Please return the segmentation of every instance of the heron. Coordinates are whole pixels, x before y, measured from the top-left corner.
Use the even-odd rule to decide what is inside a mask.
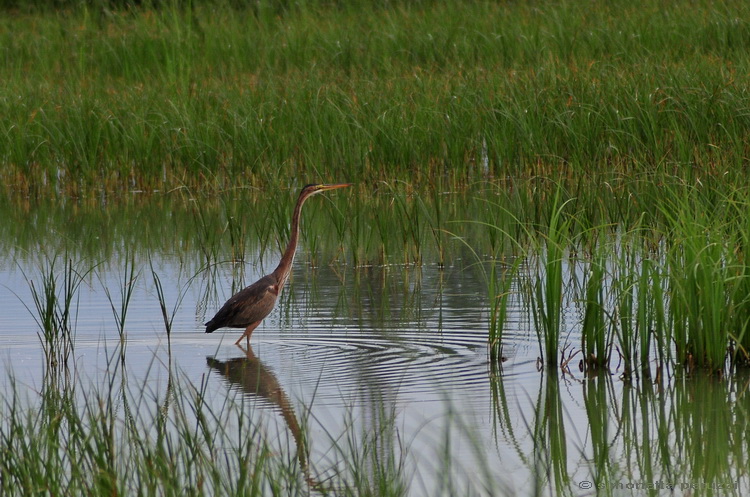
[[[205,324],[207,333],[211,333],[217,329],[226,327],[235,328],[245,328],[244,334],[234,343],[238,346],[244,337],[248,345],[253,332],[262,321],[274,308],[276,301],[288,278],[292,267],[298,243],[301,209],[306,200],[312,196],[326,191],[351,186],[351,183],[340,183],[336,184],[313,184],[305,186],[301,191],[294,209],[291,225],[289,244],[285,250],[277,267],[272,273],[264,276],[254,283],[235,294],[225,303],[212,319]]]

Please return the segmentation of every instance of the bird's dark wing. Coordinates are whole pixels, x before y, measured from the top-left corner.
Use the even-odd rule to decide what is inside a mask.
[[[230,298],[211,320],[206,323],[206,333],[210,333],[219,328],[225,327],[242,328],[265,318],[271,311],[275,305],[278,294],[278,285],[276,279],[271,275],[267,275],[251,285],[245,288]]]

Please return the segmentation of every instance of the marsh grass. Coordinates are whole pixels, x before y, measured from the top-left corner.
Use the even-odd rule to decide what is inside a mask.
[[[354,420],[351,416],[352,410],[347,415],[345,432],[331,453],[332,459],[325,463],[337,472],[327,482],[323,482],[316,489],[324,495],[333,495],[402,496],[409,495],[410,482],[406,473],[406,458],[408,451],[398,433],[398,428],[395,423],[397,415],[386,403],[379,403],[372,406],[373,426],[363,432],[353,428]],[[328,432],[328,437],[334,438],[334,434]]]
[[[522,262],[522,258],[518,258],[508,267],[503,266],[498,270],[499,263],[493,259],[490,263],[489,286],[488,290],[489,310],[489,320],[488,343],[491,362],[496,364],[503,361],[503,334],[508,316],[508,303],[513,294],[512,287]]]
[[[611,357],[601,365],[595,362],[595,357],[609,357],[615,348],[618,357],[617,364],[626,374],[635,373],[650,376],[654,362],[658,369],[678,363],[690,371],[697,367],[720,372],[725,372],[734,342],[734,332],[741,336],[745,319],[743,288],[745,267],[736,257],[738,253],[727,241],[725,228],[693,219],[682,210],[665,236],[666,241],[655,250],[646,243],[642,234],[632,232],[617,238],[615,249],[598,246],[592,259],[585,269],[586,276],[585,303],[581,326],[583,361],[593,367],[610,363]],[[605,352],[603,356],[594,353],[593,349]]]
[[[570,224],[570,220],[564,216],[564,210],[567,202],[560,202],[560,194],[559,189],[554,201],[551,214],[546,232],[541,241],[542,245],[535,254],[539,257],[532,271],[536,271],[526,281],[526,289],[529,306],[540,349],[540,355],[548,366],[555,367],[559,364],[558,357],[560,350],[560,337],[562,330],[562,312],[564,303],[563,272],[563,267]]]
[[[489,229],[502,233],[504,239],[527,259],[516,279],[519,292],[530,314],[540,349],[540,356],[551,365],[568,364],[578,349],[582,354],[582,368],[613,368],[626,374],[651,375],[677,364],[689,371],[699,367],[724,374],[728,366],[745,363],[748,317],[746,243],[746,224],[739,213],[748,205],[746,188],[687,186],[678,182],[655,200],[655,210],[630,219],[630,227],[618,225],[590,229],[578,231],[596,220],[580,210],[582,206],[578,198],[565,198],[561,190],[548,192],[547,214],[540,212],[533,218],[546,221],[542,229],[512,216],[519,207],[510,202],[511,208],[488,203],[496,218],[503,216],[517,222],[524,234],[517,239],[508,235],[514,228],[502,228],[486,223]],[[561,318],[565,313],[565,329],[580,337],[580,346],[560,343]],[[492,311],[503,309],[494,307],[499,290],[494,280],[485,278]],[[496,321],[489,319],[488,341],[491,346],[499,334]],[[570,313],[571,300],[578,312]]]
[[[743,221],[740,233],[736,242],[738,249],[738,269],[735,277],[737,284],[734,302],[735,309],[731,331],[729,335],[732,342],[732,362],[736,365],[750,365],[750,334],[748,330],[750,326],[750,262],[747,258],[750,253],[750,228]],[[739,220],[744,216],[744,210],[737,213]],[[736,203],[733,208],[737,207]]]
[[[387,4],[310,2],[290,5],[283,15],[262,16],[263,9],[234,7],[226,2],[195,2],[188,9],[169,1],[155,8],[108,9],[100,14],[97,5],[77,5],[60,14],[51,9],[17,13],[0,23],[0,34],[7,53],[0,68],[7,77],[6,98],[0,101],[3,177],[9,191],[33,194],[85,195],[102,188],[108,191],[170,189],[182,185],[216,192],[239,185],[270,188],[286,185],[288,178],[310,177],[365,182],[400,180],[449,190],[489,178],[548,176],[579,178],[602,172],[649,174],[655,167],[689,178],[742,174],[747,97],[743,91],[748,58],[748,6],[697,2],[692,9],[645,0],[637,8],[620,1],[584,10],[578,4],[556,3],[534,5],[455,1]]]
[[[446,234],[450,235],[459,243],[466,248],[475,262],[471,267],[478,267],[481,277],[487,288],[489,320],[488,339],[489,353],[491,364],[495,367],[504,360],[502,353],[504,332],[508,315],[508,306],[509,300],[516,292],[512,292],[512,287],[517,281],[520,269],[525,260],[521,257],[514,257],[511,263],[505,261],[499,247],[492,243],[491,247],[495,252],[488,262],[467,239],[456,234],[446,230]],[[478,221],[469,222],[487,229],[491,233],[502,231],[503,227]],[[464,224],[465,222],[455,222],[455,224]],[[500,234],[504,236],[508,234],[504,232]]]
[[[51,370],[66,369],[74,348],[75,327],[78,315],[78,292],[86,277],[94,268],[80,270],[67,255],[44,256],[39,264],[38,284],[24,273],[28,283],[34,308],[30,309],[27,304],[23,303],[39,327],[38,335],[44,351],[46,362]],[[62,259],[63,270],[56,269]]]
[[[611,319],[607,311],[605,280],[606,265],[604,251],[600,246],[595,251],[589,265],[585,287],[585,297],[583,315],[581,326],[581,349],[584,363],[586,367],[595,369],[608,367],[611,353],[610,323]]]
[[[636,325],[636,317],[641,305],[645,305],[645,301],[637,301],[638,288],[637,284],[640,264],[626,247],[620,254],[619,258],[616,262],[616,266],[613,284],[613,290],[615,297],[616,323],[614,327],[618,340],[618,349],[626,375],[632,370],[638,358],[637,351],[638,340],[642,338],[639,332],[648,334],[650,330],[639,330]]]
[[[134,388],[117,377],[126,372],[113,368],[106,371],[107,378],[90,381],[73,374],[73,380],[65,389],[48,383],[38,397],[14,383],[2,399],[3,420],[0,424],[0,489],[4,495],[27,495],[30,491],[54,494],[73,494],[218,495],[308,495],[313,491],[322,495],[405,495],[409,492],[403,461],[408,448],[399,445],[394,412],[383,411],[374,430],[360,433],[350,425],[343,435],[331,434],[333,445],[326,460],[315,462],[327,479],[316,482],[315,490],[294,456],[295,448],[286,446],[283,437],[273,441],[266,426],[252,415],[256,408],[247,397],[229,395],[217,404],[208,388],[208,380],[194,384],[170,375],[167,391],[151,390],[149,381]]]
[[[76,494],[117,494],[146,491],[152,494],[163,492],[170,495],[186,492],[202,495],[217,492],[241,492],[247,495],[263,495],[263,485],[238,476],[248,470],[257,470],[260,474],[271,470],[269,452],[262,442],[263,438],[251,432],[246,434],[249,440],[260,440],[258,444],[241,438],[234,440],[226,451],[217,451],[216,441],[228,439],[217,420],[208,425],[201,418],[230,418],[239,412],[230,406],[227,413],[212,412],[199,402],[202,391],[186,386],[176,396],[167,413],[154,409],[130,410],[131,416],[122,417],[117,413],[122,407],[122,397],[136,394],[136,405],[151,405],[150,393],[145,390],[129,392],[114,388],[60,391],[48,388],[36,408],[26,407],[16,391],[6,407],[8,415],[2,429],[3,471],[3,495],[21,495],[32,488],[42,492]],[[242,464],[245,460],[253,462],[249,467]],[[274,472],[284,470],[282,463]],[[226,465],[220,462],[225,457]]]
[[[180,287],[176,300],[169,311],[166,296],[161,280],[154,267],[153,260],[149,255],[149,266],[156,295],[163,320],[167,337],[170,337],[175,317],[184,299],[192,284],[199,278],[200,272],[192,276],[183,284],[179,285]]]
[[[691,368],[698,366],[717,371],[725,371],[731,330],[741,316],[734,316],[739,309],[735,304],[736,300],[744,300],[745,296],[737,295],[738,288],[742,287],[743,263],[737,261],[734,248],[728,244],[726,227],[720,219],[710,220],[715,213],[695,211],[687,205],[678,205],[675,211],[674,223],[676,230],[674,242],[669,252],[670,317],[677,361]]]
[[[445,262],[482,270],[488,313],[488,343],[491,356],[502,357],[503,336],[508,326],[507,307],[516,298],[528,307],[534,331],[539,331],[540,358],[561,357],[563,344],[571,354],[579,351],[587,366],[608,364],[614,369],[645,375],[675,364],[724,370],[728,359],[736,367],[747,363],[748,273],[746,258],[748,230],[741,214],[748,205],[746,188],[718,184],[689,186],[675,178],[665,177],[661,193],[645,182],[622,183],[611,198],[598,199],[571,197],[569,191],[548,180],[517,181],[510,187],[487,184],[469,194],[458,191],[433,197],[421,194],[402,182],[385,185],[370,193],[361,189],[353,196],[327,196],[305,212],[300,260],[313,264],[355,265],[360,268],[404,264],[415,266]],[[204,293],[200,306],[212,305],[245,285],[249,270],[255,275],[271,268],[278,260],[279,248],[285,246],[291,206],[298,192],[295,187],[272,193],[232,189],[218,198],[185,196],[186,189],[163,196],[144,212],[126,203],[120,216],[111,212],[102,218],[100,204],[76,207],[87,223],[106,222],[118,236],[104,233],[107,246],[128,246],[133,256],[145,250],[165,252],[192,275],[186,285],[199,275]],[[4,235],[24,241],[23,250],[34,251],[42,231],[59,228],[56,250],[74,250],[85,260],[119,257],[125,263],[118,287],[102,288],[108,294],[115,322],[123,328],[127,311],[128,281],[141,271],[137,263],[85,239],[77,249],[80,230],[61,220],[72,211],[49,208],[36,210],[34,231],[19,231],[18,224],[4,226]],[[73,322],[74,297],[47,299],[50,287],[76,289],[57,276],[54,282],[34,282],[39,305],[33,311],[41,327],[68,326]],[[169,313],[151,267],[157,304],[168,329]],[[564,330],[572,339],[561,345],[561,337],[546,331],[555,328],[556,315],[564,316]],[[622,209],[621,224],[596,225],[607,211]],[[651,210],[624,214],[629,203],[647,203]],[[399,289],[386,284],[390,298],[419,288]],[[130,216],[136,216],[144,236],[135,237]],[[9,219],[20,219],[26,210],[9,210]],[[57,317],[49,310],[59,305]],[[68,279],[77,277],[66,268]],[[53,267],[57,275],[61,258]],[[710,348],[710,354],[695,348]]]
[[[0,39],[6,55],[0,63],[6,81],[0,104],[0,177],[9,197],[22,204],[50,196],[90,204],[127,204],[122,191],[178,197],[193,205],[193,234],[181,240],[200,249],[207,278],[215,277],[218,264],[233,263],[232,291],[244,285],[245,259],[255,235],[262,265],[275,257],[288,238],[288,218],[298,186],[306,181],[351,181],[360,185],[347,200],[333,200],[302,225],[312,264],[325,264],[321,254],[352,265],[448,263],[466,255],[466,247],[456,249],[448,232],[468,240],[482,259],[526,257],[537,265],[518,282],[530,306],[544,361],[557,364],[563,296],[571,290],[560,269],[565,256],[586,245],[598,226],[612,226],[619,234],[642,228],[645,242],[661,236],[667,252],[648,257],[636,242],[628,253],[611,250],[587,267],[582,349],[587,362],[602,364],[615,346],[628,371],[645,370],[655,354],[660,362],[674,353],[678,363],[723,370],[727,347],[735,364],[748,362],[748,229],[738,224],[746,206],[747,77],[750,60],[750,10],[744,3],[695,2],[690,9],[653,0],[609,2],[587,10],[577,3],[554,2],[537,5],[477,2],[310,2],[243,5],[232,2],[163,2],[105,10],[99,2],[68,5],[63,13],[42,0],[33,8],[17,8],[0,21]],[[486,278],[491,310],[489,341],[497,345],[506,290],[492,278]],[[686,211],[714,213],[692,226]],[[112,307],[117,323],[124,328],[125,309]],[[456,219],[477,219],[466,228],[455,228]],[[151,227],[150,239],[158,239],[164,226]],[[56,224],[82,238],[60,218]]]
[[[220,231],[216,229],[217,224],[216,220],[209,219],[207,216],[211,211],[198,204],[198,199],[192,198],[188,201],[192,202],[192,208],[194,223],[198,236],[196,237],[197,243],[204,258],[204,267],[210,268],[216,265],[219,259],[219,248],[221,243],[220,236]]]
[[[137,281],[140,275],[140,270],[136,271],[136,264],[134,256],[125,254],[125,265],[121,283],[119,287],[119,306],[115,301],[107,283],[102,281],[102,286],[112,311],[120,340],[124,343],[125,335],[125,323],[128,311],[135,287]]]
[[[152,259],[149,257],[149,265],[153,282],[162,316],[167,336],[170,338],[173,321],[181,300],[185,293],[181,294],[171,313],[168,312],[164,290],[160,278],[154,268]]]

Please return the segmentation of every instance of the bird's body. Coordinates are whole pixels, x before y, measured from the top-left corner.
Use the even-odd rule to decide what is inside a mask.
[[[276,278],[271,274],[263,277],[259,280],[231,297],[210,321],[206,323],[206,333],[210,333],[222,327],[239,328],[246,328],[249,323],[260,322],[273,310],[280,290]]]
[[[292,220],[290,241],[277,267],[274,271],[237,293],[228,300],[211,320],[206,323],[206,333],[211,333],[217,329],[225,327],[238,328],[245,328],[243,335],[237,340],[236,345],[244,338],[249,342],[252,332],[273,309],[277,299],[290,273],[299,238],[299,223],[302,206],[306,199],[315,194],[328,190],[350,186],[350,184],[335,184],[331,185],[319,184],[317,185],[308,185],[302,189],[295,208]]]

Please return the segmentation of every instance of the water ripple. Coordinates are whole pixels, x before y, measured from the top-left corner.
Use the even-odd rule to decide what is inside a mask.
[[[261,339],[258,348],[276,348],[280,354],[293,360],[300,377],[319,378],[325,386],[320,393],[325,397],[345,399],[354,394],[362,393],[363,389],[381,395],[396,396],[402,401],[424,400],[425,396],[441,396],[447,391],[459,387],[464,391],[479,389],[486,391],[488,379],[486,339],[479,334],[454,335],[442,337],[413,330],[400,332],[392,338],[369,333],[349,332],[310,332],[292,339],[281,337],[275,338],[266,336]]]

